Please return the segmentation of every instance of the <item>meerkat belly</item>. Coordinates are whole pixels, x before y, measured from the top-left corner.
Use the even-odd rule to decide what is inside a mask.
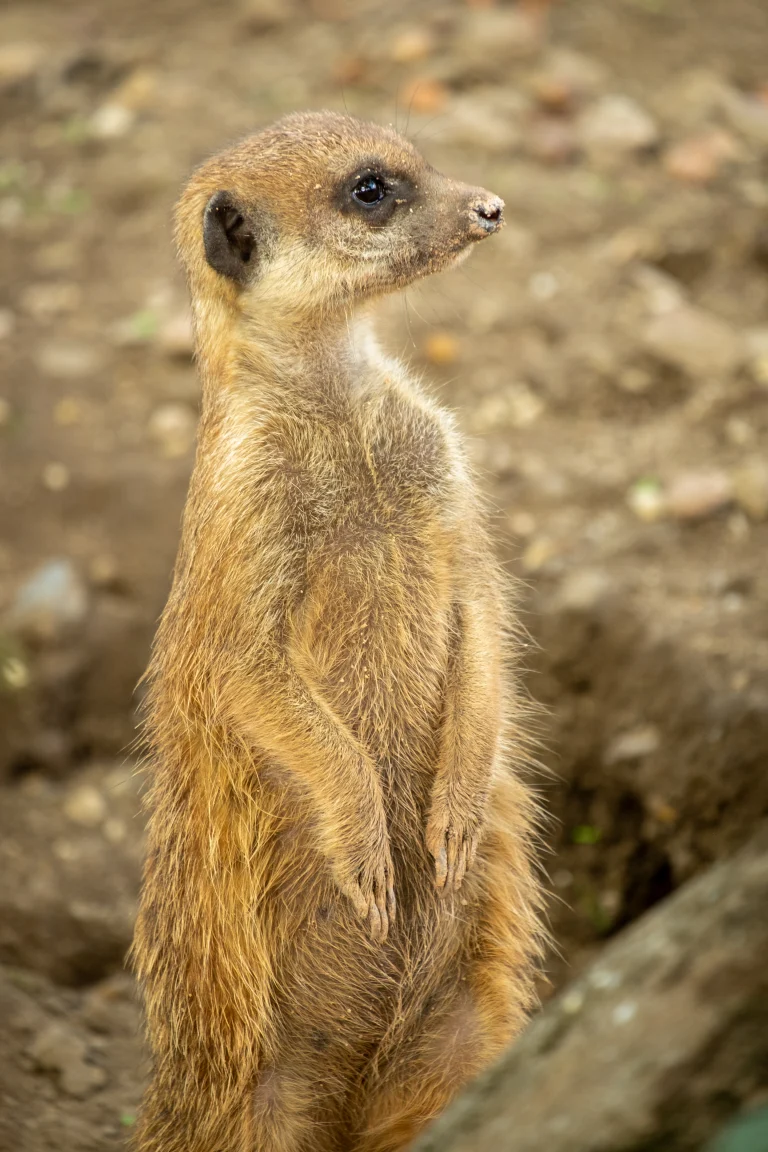
[[[313,679],[326,701],[383,767],[416,769],[430,764],[440,719],[448,650],[451,595],[450,576],[437,528],[416,533],[368,526],[340,530],[316,558],[303,620],[303,646]]]

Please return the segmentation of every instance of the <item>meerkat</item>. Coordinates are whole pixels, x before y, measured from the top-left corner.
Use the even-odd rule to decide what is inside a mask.
[[[198,442],[174,579],[148,669],[147,730],[151,759],[148,849],[133,955],[144,994],[154,1069],[137,1125],[139,1152],[391,1152],[402,1147],[518,1033],[534,1000],[534,972],[540,949],[540,892],[533,864],[535,800],[522,776],[527,714],[508,651],[509,609],[477,492],[452,418],[428,397],[404,367],[380,352],[369,325],[370,302],[457,262],[504,223],[500,198],[440,175],[394,130],[332,113],[293,114],[207,163],[195,173],[178,203],[175,235],[190,287],[203,396]]]

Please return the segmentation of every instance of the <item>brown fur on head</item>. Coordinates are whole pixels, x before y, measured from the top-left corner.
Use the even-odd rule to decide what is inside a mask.
[[[390,129],[332,112],[293,114],[203,165],[193,176],[177,212],[177,241],[195,296],[224,300],[249,315],[348,311],[358,301],[399,289],[419,278],[445,268],[462,256],[473,242],[497,230],[502,225],[503,201],[484,190],[456,182],[435,171],[408,141]]]

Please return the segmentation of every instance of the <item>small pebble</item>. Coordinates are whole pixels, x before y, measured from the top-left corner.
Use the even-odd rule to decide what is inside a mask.
[[[722,109],[734,130],[749,141],[762,147],[768,146],[768,104],[752,95],[741,92],[734,88],[724,90],[721,102]]]
[[[81,853],[81,848],[79,844],[70,840],[59,838],[53,842],[52,847],[53,853],[57,858],[63,862],[73,862],[79,860]]]
[[[4,659],[0,665],[0,677],[4,685],[12,691],[23,691],[31,682],[31,674],[28,666],[20,657],[9,656]]]
[[[97,789],[89,785],[83,785],[74,789],[67,797],[63,806],[64,813],[70,820],[84,827],[94,828],[101,824],[106,814],[106,804],[104,798]]]
[[[736,503],[752,520],[761,521],[768,518],[768,463],[760,456],[745,462],[731,473],[732,492]]]
[[[541,21],[518,5],[514,7],[493,6],[477,9],[466,17],[459,32],[462,60],[471,68],[482,67],[485,72],[495,67],[508,66],[510,61],[530,57],[539,51],[544,33]]]
[[[589,980],[593,987],[600,990],[611,990],[620,986],[622,979],[620,973],[606,969],[600,968],[594,968],[589,976]]]
[[[91,133],[99,139],[117,139],[127,134],[135,124],[139,112],[151,107],[156,94],[156,75],[152,70],[145,68],[137,68],[110,94],[108,100],[92,115],[89,126]]]
[[[647,797],[645,802],[647,810],[651,817],[661,824],[666,825],[672,825],[677,821],[679,814],[677,810],[661,797],[655,795],[651,795]]]
[[[61,379],[75,380],[87,375],[91,375],[101,366],[101,357],[96,349],[86,344],[62,341],[61,342],[43,344],[36,356],[38,366],[44,374]]]
[[[463,94],[452,99],[445,126],[441,130],[441,137],[456,145],[482,149],[498,155],[513,155],[518,149],[523,139],[519,109],[493,99],[494,94],[483,91]]]
[[[591,568],[583,568],[570,573],[563,579],[556,596],[556,602],[559,610],[570,611],[587,611],[592,609],[611,593],[612,583],[607,573],[603,570]]]
[[[197,421],[195,413],[186,405],[179,403],[169,403],[159,407],[152,413],[148,425],[149,435],[159,448],[163,456],[169,459],[181,458],[190,451],[194,443]]]
[[[697,184],[707,184],[716,178],[727,164],[739,156],[739,147],[731,134],[719,129],[714,129],[679,142],[666,151],[664,158],[664,166],[667,173],[674,178],[686,183]]]
[[[567,111],[588,98],[596,96],[605,82],[606,74],[602,66],[587,57],[566,49],[556,49],[549,53],[544,66],[531,77],[529,85],[534,98],[545,108],[559,112]]]
[[[536,530],[536,520],[529,512],[521,511],[517,511],[512,514],[509,519],[510,529],[513,535],[524,538],[532,536]]]
[[[48,562],[34,571],[17,592],[9,610],[8,621],[13,628],[41,639],[54,638],[64,632],[80,626],[86,619],[89,606],[87,589],[73,563],[68,559],[56,559]]]
[[[134,111],[143,111],[152,107],[157,99],[157,74],[153,69],[143,66],[134,69],[119,85],[112,93],[110,99],[116,104]]]
[[[334,63],[332,70],[332,79],[341,86],[358,85],[368,74],[368,63],[364,57],[359,55],[345,55],[338,58]]]
[[[71,474],[69,468],[65,465],[59,462],[50,462],[44,466],[42,474],[42,480],[45,487],[52,492],[59,492],[64,490],[69,486],[71,479]]]
[[[606,95],[584,111],[578,121],[579,137],[584,148],[593,155],[621,156],[646,150],[654,146],[659,140],[658,128],[650,115],[633,100],[623,95]]]
[[[16,325],[16,319],[15,315],[10,309],[4,308],[0,308],[0,341],[8,339],[14,332]]]
[[[761,387],[768,388],[768,328],[756,328],[746,331],[745,338],[747,365],[752,379]]]
[[[653,317],[642,334],[643,342],[649,353],[694,377],[727,376],[739,367],[746,355],[745,343],[740,334],[724,321],[700,308],[685,305]]]
[[[415,80],[403,88],[400,98],[402,104],[416,114],[427,114],[434,115],[440,113],[446,106],[448,99],[448,91],[443,83],[436,79],[424,78]]]
[[[646,263],[640,263],[635,270],[633,278],[644,295],[646,304],[650,313],[656,316],[665,315],[681,308],[684,304],[684,294],[680,282],[674,277]]]
[[[651,479],[644,479],[636,482],[630,489],[627,496],[627,501],[630,507],[640,520],[649,523],[654,522],[662,518],[665,512],[666,505],[663,491],[658,481]]]
[[[109,588],[115,586],[118,582],[119,569],[116,558],[108,553],[102,553],[97,555],[91,560],[88,570],[89,579],[94,586],[101,588]]]
[[[754,427],[744,418],[737,416],[731,416],[726,420],[725,427],[725,434],[728,442],[738,447],[744,447],[749,445],[754,442],[756,435]]]
[[[124,822],[116,818],[112,818],[105,821],[103,828],[103,832],[105,837],[109,843],[114,844],[122,843],[126,838],[127,834],[127,830]]]
[[[191,315],[185,310],[171,317],[164,323],[160,325],[157,335],[157,344],[160,350],[170,358],[187,360],[192,358],[194,351],[194,341]]]
[[[584,1005],[585,1001],[585,994],[581,989],[575,988],[567,992],[562,998],[560,1002],[562,1010],[568,1015],[575,1015],[579,1013]]]
[[[427,27],[412,27],[401,31],[396,35],[391,45],[390,54],[392,61],[401,64],[406,64],[420,61],[431,55],[435,47],[434,36]]]
[[[508,391],[507,398],[510,425],[515,428],[524,428],[534,423],[541,416],[545,409],[544,400],[524,384],[520,383]]]
[[[6,42],[0,46],[0,89],[7,88],[12,88],[33,76],[44,59],[45,51],[42,45],[27,41]]]
[[[631,1022],[635,1017],[637,1013],[637,1004],[628,1000],[616,1006],[612,1013],[612,1019],[615,1024],[621,1026]]]
[[[82,298],[81,288],[74,283],[56,282],[27,285],[20,295],[19,303],[22,310],[36,319],[45,319],[76,311],[80,306]]]
[[[574,158],[578,150],[578,140],[572,125],[564,119],[554,116],[538,116],[529,125],[525,140],[526,150],[530,156],[543,163],[554,165],[566,163]]]
[[[621,734],[611,741],[604,754],[603,761],[608,766],[621,762],[641,759],[655,753],[661,747],[661,740],[659,730],[651,725],[645,725]]]
[[[653,376],[648,370],[635,366],[630,366],[619,371],[616,381],[620,389],[632,395],[641,395],[647,392],[652,386],[654,382]]]
[[[106,1083],[107,1078],[104,1069],[87,1062],[89,1051],[86,1042],[64,1023],[51,1023],[40,1032],[29,1046],[28,1052],[36,1066],[41,1070],[55,1073],[60,1087],[65,1093],[79,1099],[83,1099]]]
[[[64,397],[55,404],[54,411],[54,421],[61,426],[70,426],[79,423],[82,417],[82,407],[80,402],[74,397]]]
[[[99,139],[109,140],[116,139],[126,135],[133,126],[136,116],[134,111],[119,104],[107,102],[95,111],[91,118],[89,127],[92,135]]]
[[[458,358],[460,350],[460,344],[455,335],[446,331],[438,331],[430,334],[425,341],[424,350],[427,359],[435,365],[448,365],[454,363]]]
[[[532,275],[528,283],[528,289],[532,297],[537,300],[543,302],[550,300],[557,295],[560,288],[559,280],[554,273],[546,271],[541,271]]]
[[[734,495],[732,481],[726,473],[713,469],[679,474],[673,479],[666,491],[666,509],[669,514],[677,519],[690,520],[702,519],[718,511],[732,501]]]
[[[573,91],[566,78],[552,71],[536,73],[531,79],[530,84],[531,94],[541,107],[550,112],[562,113],[573,103]]]
[[[768,389],[768,355],[754,357],[749,366],[751,376],[757,384],[764,388]]]
[[[540,536],[534,538],[522,554],[521,561],[523,568],[528,572],[538,572],[552,559],[558,554],[557,545],[547,537]]]
[[[18,196],[9,196],[0,199],[0,228],[11,231],[17,226],[24,216],[24,203]]]
[[[77,244],[70,240],[62,240],[47,244],[37,250],[35,254],[34,263],[37,270],[45,274],[70,272],[77,263],[79,253]]]
[[[241,0],[240,16],[243,23],[252,33],[261,33],[281,26],[295,18],[295,12],[292,4],[283,0]]]

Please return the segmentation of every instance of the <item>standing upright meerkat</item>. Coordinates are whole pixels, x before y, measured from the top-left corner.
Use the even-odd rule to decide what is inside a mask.
[[[535,803],[521,776],[526,716],[506,650],[509,613],[480,502],[452,421],[374,341],[367,316],[369,302],[451,265],[503,224],[500,198],[441,176],[395,131],[332,113],[294,114],[205,164],[194,174],[178,205],[176,235],[191,289],[203,399],[198,445],[172,590],[157,635],[150,668],[147,723],[152,765],[148,854],[133,954],[144,992],[154,1067],[135,1139],[140,1152],[389,1152],[403,1147],[519,1030],[533,999],[534,963],[540,948],[539,889],[531,861]]]

